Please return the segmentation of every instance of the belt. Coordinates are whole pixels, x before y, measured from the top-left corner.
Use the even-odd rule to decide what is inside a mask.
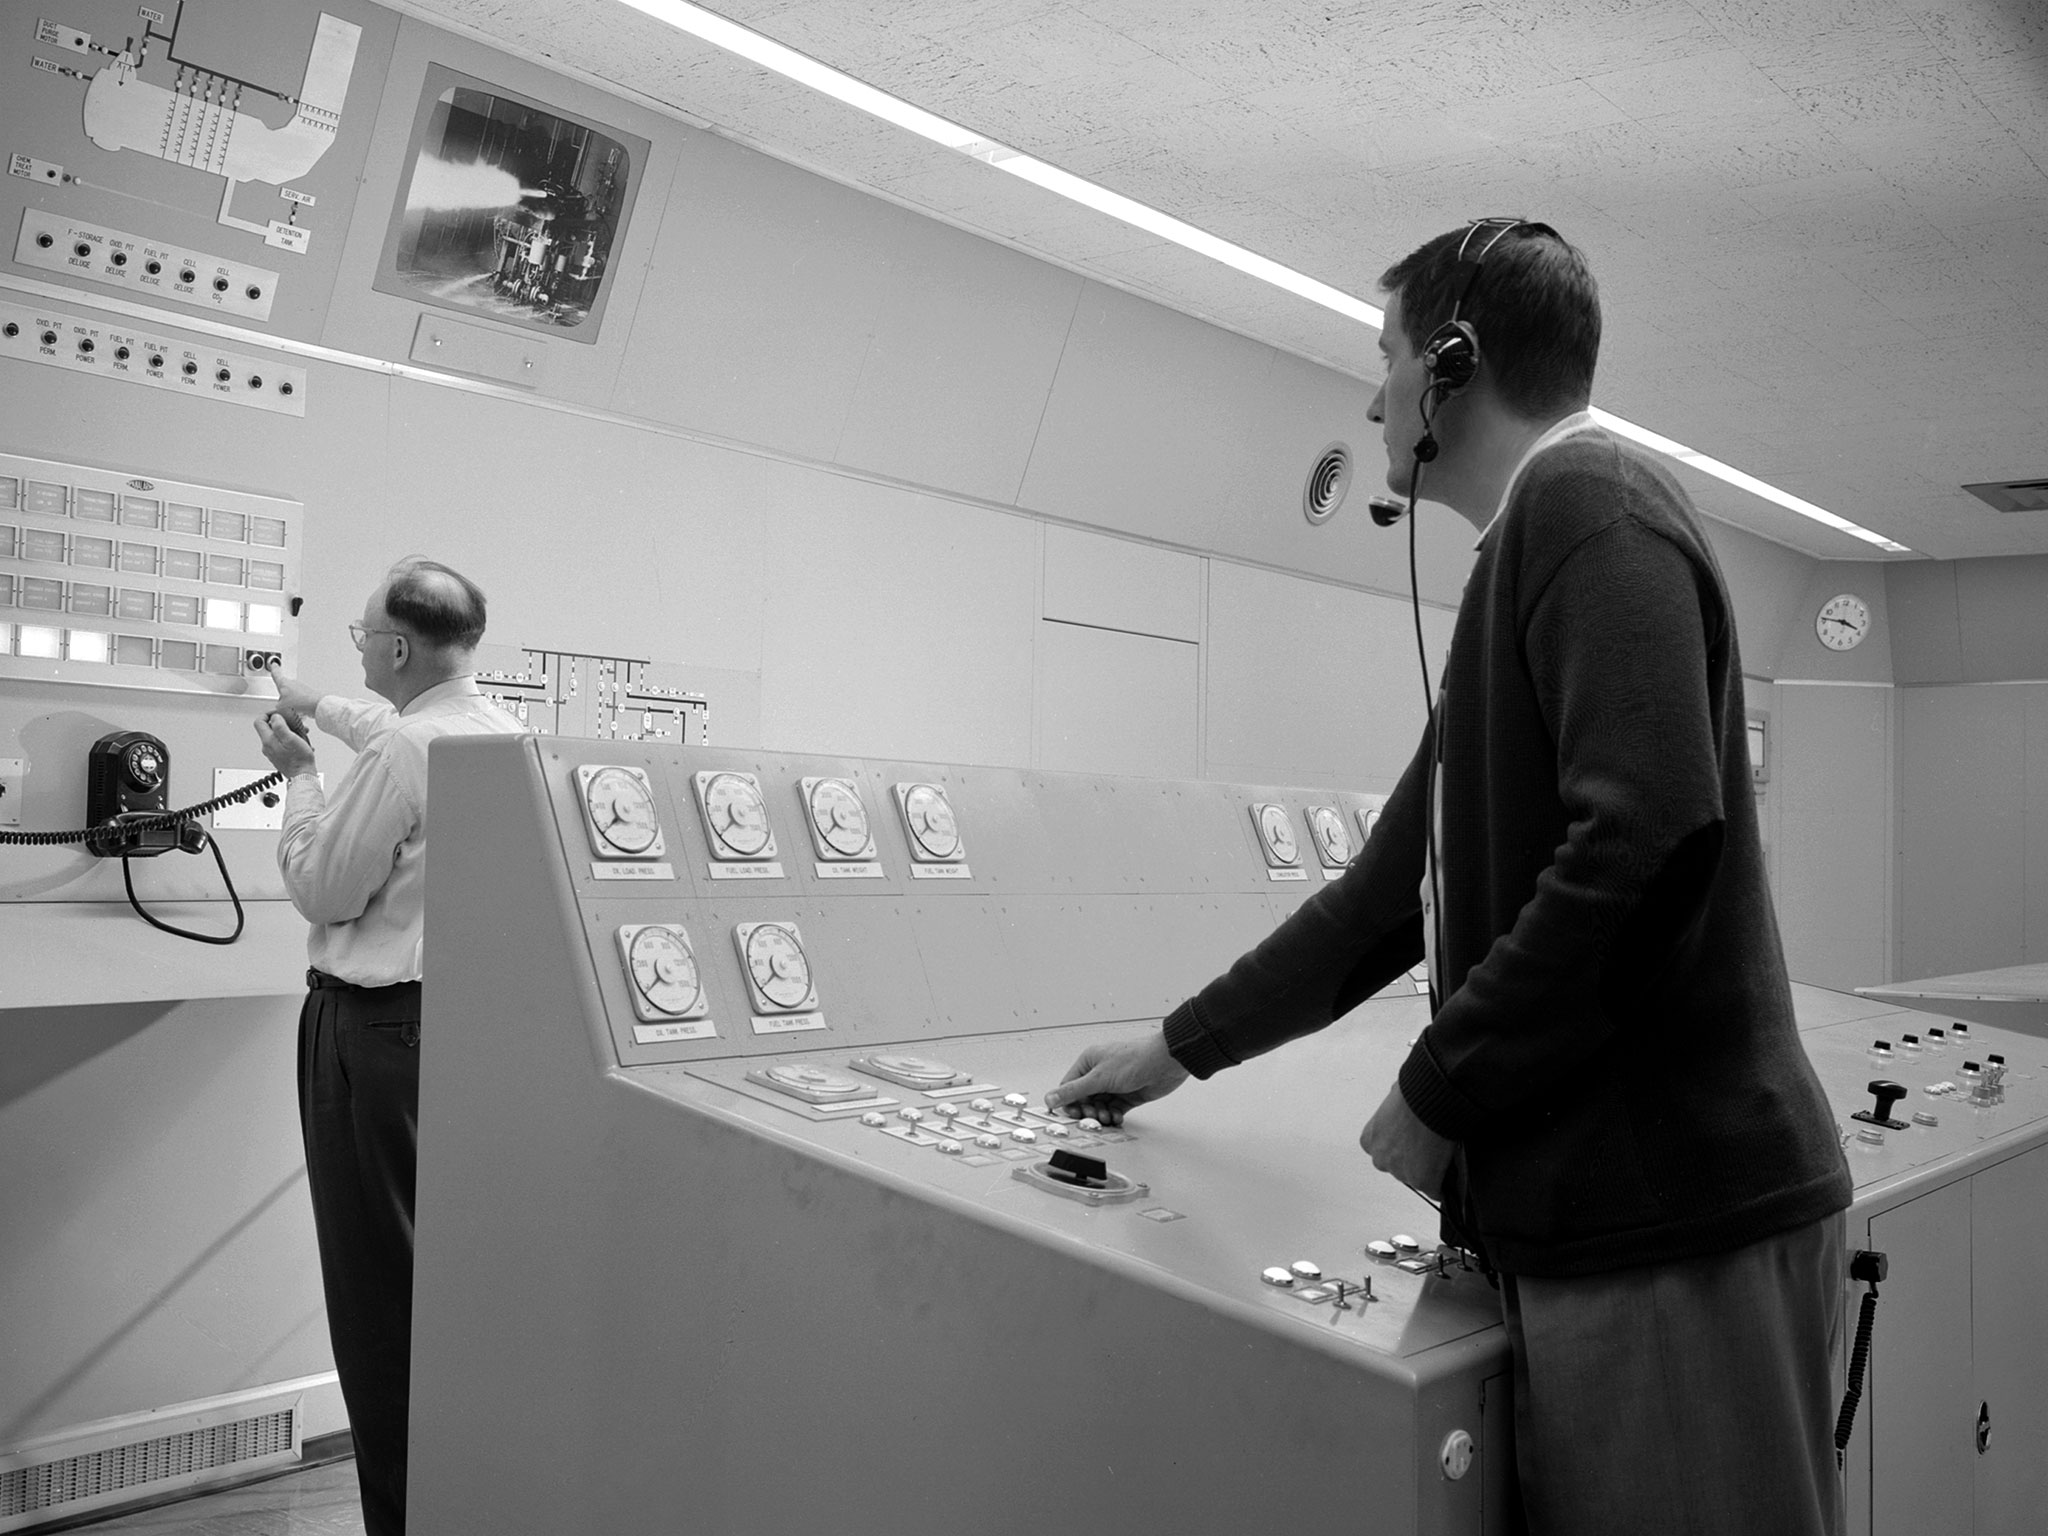
[[[347,981],[315,968],[308,968],[306,975],[306,985],[311,990],[334,990],[370,994],[394,993],[402,988],[417,988],[421,986],[420,980],[416,979],[380,986],[365,986]]]

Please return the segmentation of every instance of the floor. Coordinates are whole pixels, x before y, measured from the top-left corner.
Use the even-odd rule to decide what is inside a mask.
[[[88,1536],[362,1536],[363,1527],[353,1459],[343,1459],[242,1487],[74,1527]]]

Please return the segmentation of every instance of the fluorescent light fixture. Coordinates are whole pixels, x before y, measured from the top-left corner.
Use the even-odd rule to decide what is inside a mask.
[[[1686,445],[1595,407],[1589,413],[1602,425],[1619,435],[1822,525],[1874,545],[1889,553],[1913,553],[1909,548]]]
[[[687,0],[619,0],[622,4],[819,92],[998,169],[1378,330],[1384,326],[1384,310],[1249,250],[919,108]],[[1702,453],[1597,408],[1592,414],[1613,432],[1793,512],[1892,553],[1912,553],[1905,547]]]

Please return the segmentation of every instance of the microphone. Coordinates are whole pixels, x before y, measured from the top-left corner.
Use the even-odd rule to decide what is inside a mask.
[[[1385,528],[1394,526],[1406,513],[1407,507],[1401,502],[1390,497],[1374,496],[1369,499],[1368,508],[1372,520],[1377,526]]]

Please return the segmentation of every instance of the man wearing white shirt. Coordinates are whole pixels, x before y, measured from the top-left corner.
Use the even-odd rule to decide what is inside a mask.
[[[474,583],[442,564],[413,558],[395,566],[349,629],[362,657],[365,684],[383,703],[327,695],[273,672],[281,708],[255,722],[264,755],[289,781],[278,858],[287,893],[310,924],[308,994],[301,1012],[298,1073],[302,1127],[333,1351],[352,1428],[367,1536],[397,1536],[404,1524],[429,743],[441,735],[518,733],[520,724],[479,694],[471,659],[485,629],[486,599]],[[357,753],[330,799],[321,788],[311,747],[295,717],[306,717]]]

